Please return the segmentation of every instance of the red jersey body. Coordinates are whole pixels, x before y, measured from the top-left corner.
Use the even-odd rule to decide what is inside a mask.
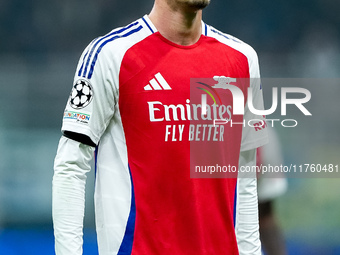
[[[237,173],[231,178],[216,178],[205,175],[201,178],[192,178],[191,170],[216,161],[220,165],[230,165],[238,168],[240,152],[253,149],[265,143],[264,131],[240,124],[233,127],[226,125],[213,125],[213,119],[223,117],[241,123],[252,114],[247,112],[243,115],[233,115],[233,99],[230,91],[216,89],[208,82],[200,82],[199,78],[228,77],[248,80],[237,87],[246,95],[248,86],[259,92],[253,93],[255,104],[262,106],[262,96],[258,82],[252,82],[251,78],[259,78],[256,54],[247,44],[202,23],[202,35],[196,44],[188,46],[176,45],[163,37],[145,15],[142,19],[91,43],[80,60],[75,80],[83,80],[89,83],[93,94],[93,100],[75,112],[87,116],[87,121],[79,121],[79,117],[72,119],[70,113],[76,111],[68,106],[66,110],[63,129],[88,135],[97,145],[96,173],[96,221],[100,254],[167,255],[205,255],[240,254],[237,238],[238,199],[242,192],[238,185]],[[202,115],[201,93],[207,95],[207,114]]]

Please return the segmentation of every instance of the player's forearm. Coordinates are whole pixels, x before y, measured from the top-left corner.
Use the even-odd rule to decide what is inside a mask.
[[[249,173],[245,175],[241,173],[239,174],[238,189],[238,196],[236,222],[236,234],[239,250],[239,255],[261,255],[261,245],[259,237],[258,207],[257,192],[257,188],[256,175],[251,176]],[[256,162],[256,155],[255,150],[250,150],[252,151],[241,152],[240,159],[240,166],[253,166]]]
[[[67,179],[62,176],[55,175],[53,181],[53,219],[55,239],[55,250],[57,255],[76,254],[82,254],[82,247],[83,241],[82,237],[83,233],[84,201],[84,192],[82,192],[82,186],[86,186],[82,183],[76,182],[70,178]],[[76,185],[76,189],[72,188]]]
[[[239,205],[238,212],[239,210],[237,225],[237,229],[238,237],[239,255],[261,255],[261,246],[259,236],[258,214],[257,207],[257,198],[248,191],[252,190],[255,185],[256,189],[256,180],[249,178],[244,178],[239,181],[240,186],[249,186],[239,194]]]
[[[53,188],[53,219],[55,239],[55,249],[57,255],[75,255],[82,254],[83,234],[83,223],[85,203],[85,194],[86,174],[90,169],[90,162],[93,152],[93,148],[79,143],[66,138],[62,137],[60,141],[54,167]]]

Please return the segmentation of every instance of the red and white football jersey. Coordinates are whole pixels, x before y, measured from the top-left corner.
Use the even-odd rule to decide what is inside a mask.
[[[231,36],[223,33],[202,22],[202,34],[198,42],[189,46],[181,46],[169,41],[159,33],[148,17],[144,17],[127,26],[114,30],[108,34],[92,41],[82,54],[76,71],[74,88],[65,110],[62,130],[87,135],[97,146],[96,157],[95,211],[99,251],[101,255],[115,254],[152,255],[240,254],[237,239],[238,217],[242,217],[238,212],[240,198],[244,189],[237,178],[219,178],[206,171],[202,164],[217,164],[210,156],[217,155],[218,164],[238,167],[240,151],[247,151],[263,145],[266,141],[265,128],[247,124],[247,120],[264,118],[252,114],[245,103],[245,115],[234,115],[231,94],[208,83],[216,76],[246,80],[238,86],[247,100],[247,88],[252,87],[253,104],[256,109],[263,109],[262,91],[260,87],[258,62],[256,53],[250,46]],[[240,124],[233,125],[212,125],[215,118],[232,119]],[[202,115],[201,97],[193,95],[193,91],[206,95],[206,113]],[[198,168],[203,177],[192,175]],[[201,82],[200,78],[208,78],[208,82]]]

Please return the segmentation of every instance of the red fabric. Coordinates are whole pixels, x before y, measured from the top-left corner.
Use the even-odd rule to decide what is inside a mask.
[[[190,84],[190,78],[211,77],[218,76],[249,78],[249,69],[247,59],[244,55],[210,37],[202,36],[196,44],[187,47],[175,45],[164,38],[157,32],[129,49],[123,59],[120,72],[119,105],[128,151],[128,159],[135,193],[136,213],[136,221],[132,254],[137,255],[147,254],[178,255],[207,255],[238,254],[233,220],[236,178],[190,178],[190,164],[211,162],[210,155],[218,150],[219,157],[223,157],[223,164],[238,164],[242,130],[242,125],[233,131],[225,127],[224,142],[216,142],[212,150],[206,149],[213,144],[188,140],[190,124],[196,125],[206,122],[190,120],[178,110],[177,115],[180,120],[174,120],[170,113],[170,121],[150,121],[149,102],[160,102],[155,105],[154,117],[159,120],[165,117],[164,105],[182,105],[186,107],[187,99],[191,100],[190,104],[197,100],[190,93],[193,88]],[[148,85],[157,73],[161,74],[170,86],[172,90],[145,90],[144,87]],[[180,140],[180,127],[183,127],[182,139]],[[193,160],[193,154],[203,156]],[[170,133],[166,142],[166,129]],[[213,103],[209,97],[208,105]],[[199,150],[193,152],[193,147]],[[226,100],[230,95],[221,99]]]

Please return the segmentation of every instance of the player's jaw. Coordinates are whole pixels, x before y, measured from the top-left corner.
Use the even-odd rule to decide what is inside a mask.
[[[177,2],[178,4],[185,5],[190,8],[192,9],[196,9],[198,10],[203,9],[210,4],[210,0],[169,0],[167,1],[173,2]]]

